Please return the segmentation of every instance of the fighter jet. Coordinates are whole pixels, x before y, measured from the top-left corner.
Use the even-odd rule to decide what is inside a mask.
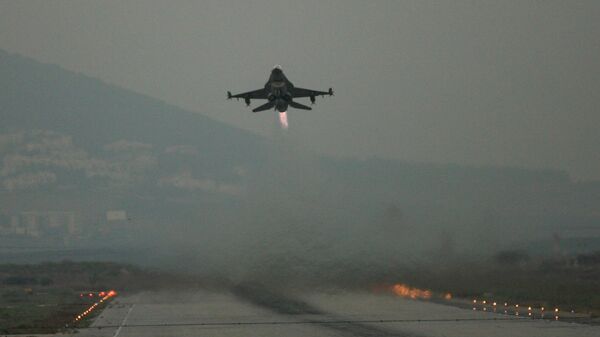
[[[268,80],[263,88],[256,90],[233,95],[228,90],[227,95],[227,99],[235,98],[239,100],[240,98],[244,99],[247,106],[249,106],[252,99],[265,99],[269,102],[259,106],[251,111],[255,112],[273,109],[282,112],[286,112],[289,106],[299,109],[308,110],[312,110],[312,108],[292,100],[295,98],[309,97],[312,104],[315,104],[315,96],[333,96],[333,89],[331,88],[327,91],[320,91],[307,89],[296,87],[287,79],[282,70],[281,66],[276,65],[272,70]]]

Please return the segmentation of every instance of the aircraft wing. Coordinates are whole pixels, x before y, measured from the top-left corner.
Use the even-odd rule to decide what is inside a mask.
[[[267,99],[268,93],[264,88],[256,90],[247,92],[234,95],[231,95],[228,91],[228,98],[233,98],[254,99]]]
[[[276,103],[275,101],[270,101],[252,110],[254,112],[264,111],[267,110],[272,109],[275,107]]]
[[[330,87],[329,91],[320,91],[314,90],[295,87],[294,87],[292,91],[292,94],[293,98],[309,97],[322,96],[331,96],[333,95],[333,91]]]

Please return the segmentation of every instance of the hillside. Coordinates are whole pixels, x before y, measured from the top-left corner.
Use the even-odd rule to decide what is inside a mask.
[[[216,265],[233,261],[241,265],[267,267],[264,261],[295,266],[314,265],[315,261],[338,267],[359,260],[372,265],[406,263],[405,253],[419,259],[432,257],[438,260],[467,252],[488,256],[496,251],[539,240],[538,251],[550,254],[555,234],[566,239],[574,235],[593,237],[600,220],[600,186],[596,183],[574,183],[564,171],[406,163],[376,158],[361,160],[320,157],[299,148],[282,137],[274,142],[164,102],[50,65],[0,50],[0,238],[10,246],[45,245],[75,247],[157,247],[164,260],[179,256],[193,256],[192,263]],[[597,242],[585,247],[597,247]]]

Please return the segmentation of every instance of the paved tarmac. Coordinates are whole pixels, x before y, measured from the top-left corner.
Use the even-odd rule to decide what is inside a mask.
[[[518,336],[595,337],[600,336],[600,327],[559,321],[533,320],[463,309],[446,305],[400,298],[387,294],[333,292],[298,295],[264,301],[258,296],[247,298],[236,293],[195,290],[174,292],[146,292],[129,296],[119,296],[103,311],[90,328],[80,330],[78,336],[110,337],[215,336],[266,336],[357,336],[445,336],[449,337],[488,336]]]

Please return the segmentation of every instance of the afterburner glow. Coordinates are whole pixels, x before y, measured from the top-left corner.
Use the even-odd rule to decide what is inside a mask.
[[[289,125],[288,122],[287,111],[283,112],[280,112],[279,114],[279,118],[280,124],[283,130],[284,129],[288,129]]]

